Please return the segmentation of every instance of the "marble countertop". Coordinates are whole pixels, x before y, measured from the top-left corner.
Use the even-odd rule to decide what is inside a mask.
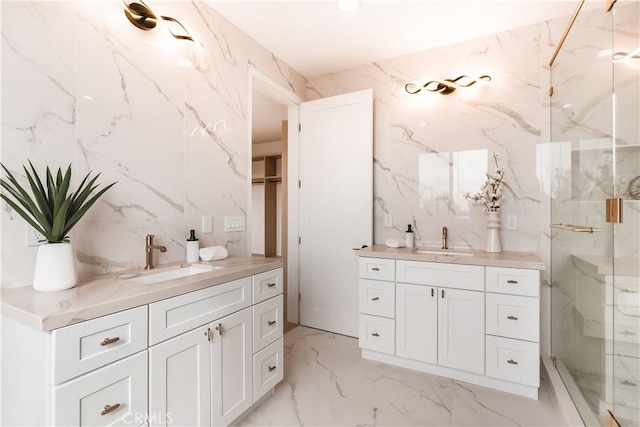
[[[225,260],[199,263],[223,267],[206,273],[175,279],[153,284],[145,284],[122,278],[129,277],[136,272],[124,271],[91,279],[80,283],[72,289],[48,293],[35,291],[32,286],[4,289],[0,291],[2,315],[7,316],[39,331],[48,331],[65,326],[194,291],[274,269],[284,265],[281,260],[258,257],[230,257]],[[164,268],[180,265],[180,262],[157,267],[152,272],[160,272]]]
[[[371,247],[358,250],[358,255],[362,257],[371,257],[444,263],[499,267],[544,270],[546,265],[534,254],[526,252],[512,252],[490,253],[480,250],[449,249],[450,254],[433,254],[419,253],[418,250],[440,251],[439,248],[418,247],[416,248],[390,248],[385,245],[377,244]],[[456,255],[456,253],[464,253],[470,255]]]

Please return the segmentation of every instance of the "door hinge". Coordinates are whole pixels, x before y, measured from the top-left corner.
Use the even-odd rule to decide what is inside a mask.
[[[298,127],[298,131],[301,132],[301,124],[299,123]]]
[[[606,222],[611,223],[623,223],[623,198],[607,198],[606,201]]]
[[[551,357],[551,359],[553,366],[557,368],[557,361],[556,357]]]
[[[208,341],[212,341],[213,336],[211,328],[207,328],[207,329],[204,333],[205,336],[207,337]]]

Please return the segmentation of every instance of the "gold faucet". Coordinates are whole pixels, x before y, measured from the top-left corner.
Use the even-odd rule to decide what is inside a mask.
[[[149,270],[154,268],[153,259],[153,250],[156,249],[163,253],[167,251],[167,247],[160,245],[154,245],[153,243],[154,235],[146,235],[146,259],[145,270]]]
[[[440,249],[448,249],[447,241],[448,231],[446,226],[443,226],[442,231],[442,248]]]

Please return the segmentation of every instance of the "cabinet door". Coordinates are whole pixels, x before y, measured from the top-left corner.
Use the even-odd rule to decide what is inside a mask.
[[[427,286],[398,283],[396,287],[396,355],[401,357],[436,364],[438,355],[437,346],[437,331],[438,323],[437,305],[438,299],[436,293],[437,289]]]
[[[484,374],[484,292],[439,288],[438,293],[438,364],[445,366],[475,373]]]
[[[213,421],[214,425],[228,425],[243,412],[251,406],[253,397],[252,382],[252,310],[248,308],[221,319],[213,324],[212,355],[212,387]]]
[[[149,348],[149,399],[150,405],[149,421],[154,425],[206,426],[211,424],[211,376],[210,353],[211,345],[207,337],[207,327],[201,327]]]

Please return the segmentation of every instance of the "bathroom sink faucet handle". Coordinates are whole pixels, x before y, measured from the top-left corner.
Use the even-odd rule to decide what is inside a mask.
[[[442,229],[442,248],[440,249],[448,249],[447,236],[448,238],[448,231],[446,226],[443,226]]]

